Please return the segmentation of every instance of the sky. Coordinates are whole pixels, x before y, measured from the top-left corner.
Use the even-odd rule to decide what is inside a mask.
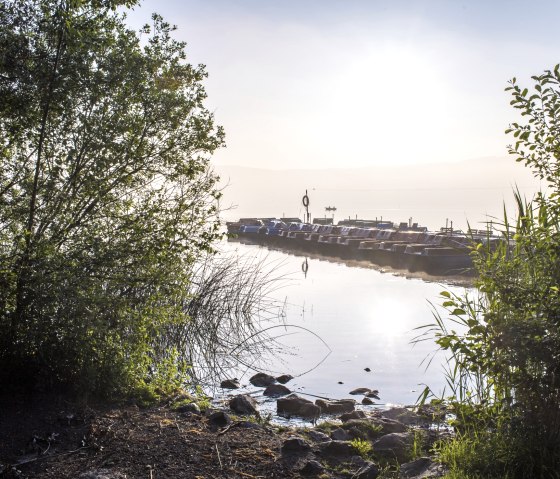
[[[208,95],[207,107],[214,112],[217,123],[225,127],[227,147],[217,152],[213,160],[217,164],[276,169],[353,168],[413,164],[457,162],[473,158],[506,156],[506,145],[512,141],[503,133],[509,123],[517,119],[504,89],[514,75],[522,85],[530,86],[530,76],[551,68],[560,61],[559,1],[545,0],[526,1],[380,0],[146,0],[128,14],[128,23],[135,28],[147,22],[154,11],[178,27],[176,37],[187,42],[187,53],[190,63],[206,65],[209,76],[205,83]]]

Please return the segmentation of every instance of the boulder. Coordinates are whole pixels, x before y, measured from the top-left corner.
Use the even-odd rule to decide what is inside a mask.
[[[272,376],[265,373],[258,373],[253,376],[249,380],[251,384],[257,387],[266,387],[272,384],[276,383],[276,379]]]
[[[224,427],[231,423],[232,421],[229,415],[222,411],[218,411],[211,413],[208,417],[208,421],[211,426],[218,427]]]
[[[366,397],[375,399],[379,400],[380,399],[379,395],[379,391],[377,390],[373,390],[365,394]]]
[[[277,414],[283,416],[297,416],[309,419],[315,419],[319,417],[321,412],[321,409],[310,401],[293,394],[277,400]]]
[[[401,477],[406,478],[417,478],[418,476],[422,477],[423,474],[428,471],[428,470],[432,464],[432,460],[428,457],[422,457],[416,460],[400,465],[400,473]]]
[[[332,440],[343,441],[349,441],[353,438],[352,437],[347,431],[341,428],[337,428],[331,432],[330,436]]]
[[[235,378],[233,379],[228,379],[224,380],[220,383],[220,387],[224,389],[238,389],[240,386],[239,381]]]
[[[315,430],[311,430],[308,432],[308,436],[312,441],[317,442],[326,442],[331,441],[331,438],[326,434],[320,431]]]
[[[414,440],[414,436],[412,432],[405,432],[401,433],[392,433],[383,436],[373,443],[373,450],[375,454],[382,456],[388,459],[396,459],[399,463],[406,462],[410,457],[412,445]]]
[[[372,391],[368,388],[357,388],[349,392],[350,395],[364,395],[371,392]]]
[[[321,474],[324,470],[324,468],[318,461],[314,460],[310,460],[301,468],[299,472],[304,475],[311,476],[315,476]]]
[[[320,453],[324,456],[328,457],[332,456],[339,457],[348,457],[352,456],[357,452],[354,448],[349,442],[343,441],[333,441],[320,444]]]
[[[281,384],[272,384],[268,386],[267,386],[263,393],[264,396],[271,397],[278,397],[285,396],[291,393],[291,391],[285,386]]]
[[[177,413],[178,412],[185,413],[200,414],[201,412],[200,408],[197,403],[192,402],[192,403],[183,404],[176,408]]]
[[[358,410],[354,410],[354,411],[347,413],[343,414],[338,418],[343,422],[345,422],[354,419],[363,419],[367,417],[366,413],[364,411]]]
[[[388,419],[396,420],[406,425],[419,425],[426,421],[426,419],[408,409],[400,407],[395,407],[381,412],[381,416]]]
[[[356,479],[375,479],[379,476],[380,472],[379,467],[373,463],[370,462],[365,466],[359,469],[352,477]]]
[[[371,405],[375,404],[373,400],[368,397],[364,397],[361,402],[364,405]]]
[[[365,370],[363,371],[370,372],[371,372],[371,369],[368,367],[367,367],[363,369]]]
[[[380,426],[384,434],[399,433],[405,432],[409,429],[404,424],[398,421],[389,419],[382,417],[375,417],[377,418],[372,418],[372,422],[376,425]]]
[[[352,419],[342,424],[341,427],[349,433],[353,438],[370,439],[375,439],[382,435],[379,431],[375,426],[375,422],[369,419]]]
[[[281,449],[282,455],[289,454],[300,454],[305,453],[311,449],[311,447],[302,437],[292,436],[285,440],[282,445]]]
[[[315,402],[316,405],[320,407],[323,413],[332,414],[339,414],[351,412],[355,409],[355,400],[351,399],[331,400],[317,399]]]
[[[293,379],[293,376],[292,376],[288,374],[286,374],[276,377],[276,381],[281,384],[285,384],[289,382],[289,381]]]
[[[229,405],[231,409],[235,412],[239,414],[248,415],[258,415],[257,406],[257,401],[252,397],[248,395],[238,395],[233,398],[229,401]]]

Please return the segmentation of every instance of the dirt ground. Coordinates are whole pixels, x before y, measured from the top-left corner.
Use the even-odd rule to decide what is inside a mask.
[[[247,421],[235,421],[227,428],[217,428],[210,423],[207,415],[177,412],[165,406],[142,409],[132,405],[116,407],[106,406],[78,406],[59,397],[38,397],[34,398],[4,397],[0,399],[0,478],[37,479],[133,479],[192,478],[196,479],[227,478],[236,479],[301,477],[280,454],[282,437],[267,426]]]

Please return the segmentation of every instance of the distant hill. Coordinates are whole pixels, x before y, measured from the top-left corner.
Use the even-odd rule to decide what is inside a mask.
[[[522,193],[531,198],[541,186],[528,169],[508,157],[491,157],[451,163],[345,169],[305,170],[279,170],[259,169],[236,166],[215,166],[225,186],[221,208],[235,207],[224,212],[223,216],[228,220],[243,216],[303,216],[302,196],[307,188],[310,199],[310,211],[313,217],[332,216],[324,207],[336,206],[335,221],[351,216],[369,219],[382,217],[394,221],[407,221],[411,216],[414,221],[432,228],[438,228],[446,223],[446,219],[453,220],[456,227],[465,228],[468,220],[473,226],[479,227],[489,217],[503,217],[503,202],[512,207],[512,189],[516,184]]]

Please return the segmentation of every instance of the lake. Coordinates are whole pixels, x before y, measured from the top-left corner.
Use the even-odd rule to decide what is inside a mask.
[[[224,254],[235,254],[263,261],[275,274],[286,278],[279,283],[280,287],[270,293],[281,309],[281,316],[276,324],[283,325],[269,331],[281,345],[281,352],[274,352],[265,357],[257,368],[274,375],[290,374],[296,377],[287,385],[295,392],[330,398],[346,398],[352,389],[363,387],[379,390],[381,404],[413,404],[427,383],[433,391],[441,392],[446,384],[442,366],[444,359],[441,353],[436,354],[428,368],[425,359],[435,353],[436,345],[431,341],[414,344],[410,343],[418,333],[415,328],[433,322],[431,303],[440,303],[439,293],[445,289],[458,293],[464,292],[466,287],[410,279],[370,267],[351,266],[331,260],[294,255],[257,246],[231,242],[224,245]],[[246,369],[238,371],[241,382],[247,384],[255,370]]]

